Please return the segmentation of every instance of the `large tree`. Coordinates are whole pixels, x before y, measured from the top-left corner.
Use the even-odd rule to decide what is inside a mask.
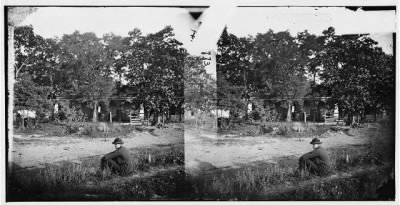
[[[214,104],[216,96],[216,90],[214,80],[211,75],[206,72],[205,65],[204,57],[188,55],[185,60],[184,73],[184,83],[185,87],[184,91],[185,97],[185,107],[187,111],[194,111],[199,110],[209,112],[214,108]]]
[[[31,76],[26,73],[22,73],[19,78],[19,79],[14,85],[14,112],[17,113],[21,112],[26,112],[26,111],[30,112],[34,111],[36,115],[35,120],[36,125],[39,121],[50,117],[52,112],[53,106],[51,101],[49,97],[51,90],[49,86],[42,86],[38,85],[33,81]],[[24,114],[21,114],[20,123],[20,128],[24,129],[26,125],[24,123]]]
[[[47,85],[51,86],[53,82],[52,75],[56,66],[57,56],[57,46],[54,40],[50,39],[45,39],[39,35],[36,35],[34,32],[33,27],[29,26],[23,26],[21,27],[16,27],[14,35],[15,40],[14,43],[16,62],[14,71],[15,73],[15,78],[18,82],[19,77],[21,73],[27,73],[32,76],[35,82],[41,85]]]
[[[271,30],[262,34],[257,34],[254,40],[253,47],[251,53],[254,66],[253,78],[255,86],[258,88],[259,96],[266,98],[273,101],[281,101],[285,103],[287,110],[287,121],[292,121],[291,113],[292,107],[296,101],[300,106],[303,102],[302,98],[309,92],[310,87],[309,82],[305,75],[305,71],[307,59],[304,55],[300,47],[296,38],[291,36],[288,31],[275,33]]]
[[[342,36],[336,35],[334,28],[329,28],[323,32],[324,43],[323,48],[317,57],[322,68],[321,77],[323,81],[323,85],[331,97],[331,103],[337,103],[349,117],[355,120],[354,116],[365,113],[369,109],[375,111],[380,108],[391,105],[390,101],[386,101],[388,95],[394,97],[394,65],[393,57],[383,53],[381,48],[377,47],[377,42],[365,35],[348,35]]]
[[[128,71],[126,75],[129,86],[136,91],[136,98],[139,102],[144,103],[145,108],[157,114],[167,111],[172,108],[176,110],[181,110],[183,105],[184,99],[183,92],[184,88],[183,73],[186,50],[182,48],[182,43],[175,39],[172,27],[168,26],[158,32],[143,37],[139,29],[135,29],[129,33],[129,37],[124,42],[128,44],[128,48],[124,54],[127,64]]]
[[[251,72],[250,61],[251,56],[249,54],[251,47],[251,43],[250,39],[244,37],[240,38],[228,32],[227,28],[225,28],[217,44],[218,46],[216,59],[217,63],[217,84],[218,106],[225,109],[229,109],[233,114],[243,114],[247,117],[247,106],[251,93],[252,79],[249,79],[249,73]]]
[[[36,122],[50,116],[52,109],[52,100],[57,93],[54,84],[54,73],[57,67],[56,63],[57,59],[57,47],[55,42],[50,39],[45,39],[40,36],[35,34],[31,26],[24,26],[20,27],[15,27],[14,34],[15,67],[14,72],[15,72],[14,99],[14,111],[26,110],[35,111],[37,115]]]
[[[61,52],[60,62],[64,77],[63,83],[65,88],[65,96],[74,100],[82,104],[86,104],[93,110],[92,121],[97,122],[97,110],[100,102],[108,103],[108,99],[113,93],[115,84],[110,76],[111,72],[111,61],[110,57],[104,48],[105,47],[104,42],[93,33],[85,33],[81,34],[77,31],[72,34],[64,35],[59,43]]]

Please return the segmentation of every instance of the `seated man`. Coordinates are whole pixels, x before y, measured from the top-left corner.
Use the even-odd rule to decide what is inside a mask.
[[[121,175],[127,175],[131,173],[132,169],[132,164],[130,155],[127,149],[128,148],[123,147],[124,142],[119,138],[117,138],[111,143],[115,145],[116,150],[103,156],[101,160],[101,170],[108,168],[114,173],[117,173]]]
[[[311,173],[312,174],[321,176],[322,175],[326,175],[329,171],[329,158],[328,154],[325,149],[324,149],[319,145],[323,143],[317,138],[315,138],[309,143],[313,145],[314,150],[301,156],[299,160],[299,170],[297,171],[307,171]]]

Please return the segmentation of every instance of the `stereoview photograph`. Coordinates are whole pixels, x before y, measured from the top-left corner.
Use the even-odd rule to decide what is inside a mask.
[[[6,139],[6,202],[71,201],[182,201],[371,201],[395,201],[395,106],[396,7],[341,6],[321,7],[309,6],[263,7],[241,6],[229,3],[215,6],[119,6],[87,7],[71,6],[5,7],[7,25],[4,32],[7,36],[6,55],[8,132]]]

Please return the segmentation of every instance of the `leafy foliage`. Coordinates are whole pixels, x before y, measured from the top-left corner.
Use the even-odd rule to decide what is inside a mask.
[[[165,111],[173,107],[178,109],[182,107],[184,101],[183,96],[183,79],[184,61],[186,54],[186,50],[182,48],[182,44],[175,39],[172,27],[168,26],[158,32],[143,37],[139,29],[135,29],[129,33],[129,37],[123,41],[128,48],[123,55],[122,58],[126,63],[128,70],[126,77],[128,81],[128,86],[134,91],[136,91],[136,98],[140,103],[144,103],[146,108],[157,113]]]
[[[220,106],[230,107],[230,110],[240,111],[238,110],[247,110],[248,102],[250,98],[255,98],[267,100],[271,100],[274,102],[285,102],[288,113],[287,121],[291,120],[290,110],[295,100],[299,101],[303,97],[309,92],[310,85],[305,75],[305,68],[308,57],[306,53],[307,48],[302,48],[296,38],[292,37],[288,32],[281,32],[275,33],[271,30],[263,34],[259,34],[254,38],[250,37],[246,38],[238,38],[232,34],[229,34],[225,28],[218,45],[219,56],[217,56],[218,66],[217,68],[219,76],[218,81],[218,93],[221,100]]]
[[[184,73],[184,83],[185,87],[184,91],[185,97],[185,109],[188,111],[202,110],[203,111],[209,111],[215,107],[214,100],[216,98],[215,93],[215,80],[208,74],[206,72],[205,66],[203,62],[203,58],[198,56],[194,56],[188,55],[185,60]]]
[[[373,113],[385,110],[393,110],[394,102],[394,60],[393,56],[385,54],[372,39],[364,35],[348,35],[342,36],[336,35],[333,28],[329,28],[320,36],[312,35],[306,31],[298,33],[294,38],[289,32],[274,32],[270,30],[264,33],[259,33],[255,37],[239,38],[230,33],[225,29],[218,43],[217,65],[218,79],[218,92],[219,106],[237,113],[247,110],[247,105],[250,101],[259,112],[266,107],[274,109],[283,108],[287,110],[286,121],[291,121],[292,114],[291,109],[296,104],[296,111],[301,111],[306,97],[313,97],[311,105],[315,107],[320,97],[327,97],[329,106],[333,108],[336,103],[342,112],[349,116],[367,113]],[[264,99],[263,103],[257,102]],[[260,106],[264,108],[256,108]]]
[[[15,71],[15,75],[17,82],[19,79],[19,75],[22,73],[29,73],[32,77],[33,81],[38,84],[44,86],[53,86],[53,81],[52,74],[57,68],[56,64],[57,50],[57,46],[54,40],[49,39],[45,39],[38,35],[35,35],[32,27],[28,26],[24,26],[22,27],[17,27],[14,32],[15,34],[14,36],[15,40],[14,42],[16,58]]]
[[[289,32],[281,32],[275,33],[271,30],[264,34],[259,34],[255,37],[254,44],[254,48],[252,52],[253,63],[255,64],[255,71],[254,76],[259,76],[258,82],[256,79],[257,87],[263,87],[266,92],[259,93],[262,97],[266,97],[278,101],[283,101],[287,103],[288,114],[287,115],[287,121],[291,121],[291,108],[295,100],[302,102],[301,100],[310,90],[310,86],[305,74],[305,66],[307,58],[302,52],[295,38],[290,35]]]
[[[367,36],[361,35],[337,36],[333,28],[330,28],[324,32],[324,43],[323,48],[317,56],[318,61],[322,68],[321,77],[323,81],[322,85],[328,92],[332,98],[331,103],[338,103],[343,110],[351,115],[363,113],[369,109],[375,111],[380,108],[387,108],[394,104],[387,98],[394,97],[394,64],[393,57],[383,53],[382,49],[376,46],[376,42]]]
[[[51,92],[50,88],[45,86],[38,86],[34,83],[29,75],[22,75],[19,80],[14,85],[14,110],[16,111],[23,110],[36,111],[37,120],[42,120],[46,118],[49,118],[52,112],[53,107],[52,103],[48,98],[49,93]]]
[[[15,50],[16,104],[15,111],[23,109],[33,109],[45,115],[51,114],[51,104],[58,103],[63,105],[65,111],[71,108],[80,110],[85,116],[79,119],[90,118],[97,122],[97,106],[108,107],[111,100],[114,106],[122,106],[128,104],[138,107],[143,104],[147,113],[158,115],[169,111],[182,114],[184,102],[189,110],[197,109],[208,110],[214,109],[215,99],[219,108],[230,110],[231,116],[247,118],[249,102],[262,115],[272,115],[280,109],[287,110],[287,121],[291,121],[291,109],[293,105],[302,109],[305,96],[320,97],[329,97],[329,105],[338,104],[341,110],[350,116],[358,114],[394,110],[394,57],[383,52],[372,39],[364,35],[352,35],[342,36],[336,35],[333,28],[328,28],[321,36],[312,35],[306,31],[292,37],[288,32],[273,32],[272,30],[252,36],[240,38],[224,30],[218,43],[217,60],[217,92],[215,92],[214,81],[206,74],[202,57],[189,56],[181,43],[175,39],[172,27],[168,26],[155,33],[144,35],[136,28],[129,32],[125,38],[111,33],[99,38],[93,33],[78,33],[66,34],[61,38],[46,39],[36,34],[31,26],[24,26],[15,28]],[[60,102],[66,99],[68,103]],[[88,114],[89,109],[93,114]]]
[[[88,33],[80,34],[79,32],[75,32],[70,35],[64,35],[60,42],[60,46],[62,53],[60,61],[61,65],[61,69],[65,70],[67,81],[64,81],[65,91],[65,96],[66,96],[81,103],[87,103],[93,110],[93,122],[97,121],[97,109],[99,102],[107,99],[114,91],[114,84],[113,79],[109,76],[110,72],[111,61],[107,54],[101,41],[94,33]]]
[[[248,86],[248,82],[252,82],[247,77],[250,67],[250,56],[249,54],[251,43],[248,38],[239,38],[232,34],[228,33],[227,28],[225,28],[218,42],[217,63],[217,84],[218,106],[224,109],[229,109],[234,114],[238,115],[243,113],[247,106],[247,102],[249,98],[250,86]],[[248,113],[245,110],[245,115]]]

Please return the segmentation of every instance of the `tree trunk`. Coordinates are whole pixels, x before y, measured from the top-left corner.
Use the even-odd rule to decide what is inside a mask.
[[[197,126],[198,122],[197,124],[198,119],[198,115],[196,111],[195,118],[195,126],[197,130]]]
[[[356,120],[356,117],[353,112],[350,112],[349,118],[350,124],[351,125],[355,124]]]
[[[149,125],[150,119],[150,110],[147,110],[147,127]]]
[[[21,117],[22,120],[21,127],[23,131],[25,128],[25,118]]]
[[[122,121],[123,107],[121,103],[120,110],[118,117],[118,121],[121,122],[122,122]]]
[[[166,118],[166,122],[167,120],[171,121],[170,114],[169,110],[167,110]],[[175,113],[176,113],[176,112],[175,111]]]
[[[165,123],[165,112],[163,109],[162,113],[162,117],[161,115],[162,120],[162,124],[164,127]]]
[[[248,107],[249,103],[247,99],[244,101],[246,101],[245,108],[245,121],[248,121],[249,120],[248,111]]]
[[[288,101],[288,108],[287,117],[286,121],[289,122],[293,121],[292,120],[291,114],[292,102],[290,101]]]
[[[313,122],[317,121],[316,120],[316,107],[315,109],[316,106],[314,102],[313,101],[312,107],[313,105]]]
[[[156,113],[155,117],[156,115],[156,125],[159,125],[161,122],[160,112],[157,110]]]
[[[36,117],[34,120],[34,128],[37,128],[39,124],[39,119],[40,121],[39,117]]]
[[[98,102],[96,101],[94,101],[94,108],[93,113],[92,122],[97,122],[97,112]]]

